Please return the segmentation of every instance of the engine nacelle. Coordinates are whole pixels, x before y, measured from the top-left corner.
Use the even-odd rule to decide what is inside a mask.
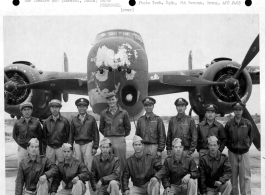
[[[231,105],[236,101],[236,99],[231,91],[228,90],[225,85],[217,85],[215,86],[204,86],[196,87],[196,90],[192,90],[189,94],[189,97],[192,107],[196,114],[200,115],[204,115],[204,108],[205,104],[212,103],[219,107],[218,113],[222,115],[231,113],[232,111]],[[204,72],[201,77],[202,78],[207,80],[219,82],[223,82],[232,77],[233,77],[241,65],[236,62],[226,60],[228,61],[220,61],[213,64],[208,67]],[[248,71],[244,69],[240,75],[239,74],[237,92],[242,101],[243,102],[247,102],[250,97],[252,90],[252,81]]]
[[[34,106],[32,115],[39,118],[46,118],[50,115],[50,111],[48,105],[48,103],[50,100],[55,98],[61,100],[61,93],[53,91],[49,91],[34,89],[26,89],[28,88],[18,89],[16,87],[13,91],[5,92],[5,111],[11,115],[19,117],[21,114],[19,107],[20,104],[27,101],[31,102]],[[25,64],[22,60],[21,62],[16,62],[12,64],[5,67],[4,69],[5,73],[9,80],[15,83],[15,85],[31,84],[32,83],[38,82],[44,79],[46,77],[42,73],[42,71],[36,69],[34,65]]]

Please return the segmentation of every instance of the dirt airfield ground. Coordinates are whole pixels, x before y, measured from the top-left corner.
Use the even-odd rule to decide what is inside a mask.
[[[6,175],[5,177],[6,195],[11,195],[15,194],[15,182],[17,171],[17,145],[14,140],[13,141],[10,137],[6,137],[5,147],[5,151]],[[261,169],[260,152],[252,145],[249,152],[250,156],[251,174],[251,194],[254,195],[261,195]],[[135,133],[135,128],[133,122],[132,125],[132,130],[130,136],[126,138],[127,146],[127,157],[133,154],[132,142],[132,138]],[[12,127],[10,126],[6,126],[5,131],[5,132],[9,134],[12,133]],[[194,156],[196,162],[198,162],[198,154],[196,151],[193,155],[193,158]],[[166,153],[164,150],[163,155],[163,159],[166,158]],[[160,189],[161,195],[163,192],[163,188],[161,185],[161,191]],[[89,195],[90,194],[88,190],[87,191],[85,195]],[[227,149],[225,149],[224,152],[227,156]],[[165,124],[166,128],[167,130],[167,124]],[[131,181],[129,185],[132,185]],[[260,125],[257,126],[260,128]],[[98,149],[98,153],[100,152]]]

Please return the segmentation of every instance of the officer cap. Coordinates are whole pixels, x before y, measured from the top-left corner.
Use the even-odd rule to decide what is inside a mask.
[[[106,144],[110,144],[111,146],[111,141],[107,138],[103,138],[100,142],[99,144],[100,146]]]
[[[61,101],[60,101],[57,99],[52,99],[49,103],[49,107],[54,106],[62,107]]]
[[[20,104],[19,109],[20,107],[20,111],[22,111],[22,109],[26,107],[31,107],[29,108],[33,109],[33,106],[31,102],[22,102],[24,103]]]
[[[76,106],[84,105],[87,106],[89,105],[89,100],[88,100],[85,98],[80,98],[76,100],[75,103]]]
[[[245,104],[244,104],[240,102],[235,102],[237,103],[233,103],[231,107],[232,107],[233,110],[236,108],[244,109],[245,108]]]
[[[133,140],[133,144],[138,141],[142,141],[142,138],[136,135],[134,135]]]
[[[37,138],[32,138],[29,142],[29,144],[34,144],[39,145],[39,142]]]
[[[108,99],[114,96],[116,97],[116,93],[114,92],[110,92],[106,95],[106,99]]]
[[[73,149],[72,145],[68,143],[64,143],[62,146],[62,148],[63,150],[69,148],[71,151]]]
[[[179,138],[175,138],[172,143],[172,146],[175,146],[177,144],[182,142],[183,141]]]
[[[217,143],[218,140],[216,136],[211,136],[207,138],[209,144],[216,141]]]
[[[147,97],[143,99],[142,102],[144,105],[151,104],[155,104],[156,102],[157,101],[153,98],[151,97]]]
[[[216,114],[218,111],[218,109],[216,105],[212,104],[209,104],[205,105],[205,112],[208,111],[214,111]]]
[[[183,105],[187,106],[188,104],[188,102],[183,98],[179,98],[175,101],[174,105],[175,103],[176,106]]]

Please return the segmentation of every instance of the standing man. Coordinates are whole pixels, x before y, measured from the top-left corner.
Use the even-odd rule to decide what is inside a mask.
[[[135,152],[132,156],[127,159],[126,166],[122,177],[123,189],[124,195],[142,195],[146,194],[151,195],[159,195],[160,191],[160,184],[159,180],[165,175],[165,171],[163,171],[162,167],[161,160],[152,155],[148,154],[149,153],[144,154],[144,147],[142,138],[136,135],[135,135],[133,139],[133,147]],[[130,189],[128,186],[130,177],[131,178],[133,185]]]
[[[105,137],[109,139],[112,144],[112,151],[115,155],[119,157],[120,161],[121,171],[122,171],[125,165],[126,159],[126,142],[125,137],[129,135],[130,134],[131,126],[129,118],[127,111],[123,109],[117,104],[118,100],[115,93],[113,92],[109,92],[106,97],[108,105],[108,107],[102,111],[100,118],[100,123],[99,130]]]
[[[218,139],[214,136],[210,136],[208,139],[208,143],[209,151],[205,154],[201,156],[199,163],[199,171],[200,175],[199,182],[199,188],[202,195],[218,195],[220,191],[222,195],[230,195],[232,188],[230,180],[232,171],[228,158],[225,154],[223,154],[219,151],[219,147],[220,145]]]
[[[101,154],[98,155],[93,158],[91,171],[92,173],[91,184],[92,188],[96,195],[103,195],[107,193],[107,194],[114,195],[119,195],[120,177],[120,159],[109,151],[111,151],[111,143],[109,139],[105,138],[104,139],[100,141],[100,146]]]
[[[42,146],[42,139],[43,133],[41,125],[38,119],[31,116],[33,110],[33,106],[31,102],[25,102],[20,105],[20,111],[22,114],[22,118],[21,118],[15,122],[13,129],[13,137],[16,142],[17,142],[18,146],[17,156],[18,158],[18,164],[22,159],[27,157],[28,156],[28,152],[27,147],[29,142],[32,138],[36,138],[40,141],[40,146]],[[39,147],[39,154],[42,154],[42,147]]]
[[[49,185],[47,179],[51,178],[57,174],[58,170],[57,166],[49,160],[49,159],[42,155],[39,155],[39,143],[38,139],[34,138],[32,138],[28,143],[27,148],[28,152],[28,156],[26,158],[22,159],[19,165],[16,181],[15,191],[15,195],[48,195],[49,189]]]
[[[90,175],[91,175],[86,166],[81,162],[75,158],[73,156],[73,148],[71,144],[65,143],[64,143],[62,147],[64,160],[58,163],[58,169],[59,169],[58,173],[53,179],[51,186],[51,195],[84,195],[86,191],[85,182],[89,180]],[[63,185],[63,189],[58,192],[57,191],[61,181],[63,181],[65,185]]]
[[[164,162],[164,167],[166,174],[166,178],[162,179],[162,183],[164,187],[165,190],[164,195],[195,195],[196,191],[196,185],[195,180],[198,176],[198,172],[196,164],[194,160],[191,156],[187,156],[183,155],[183,151],[184,147],[182,144],[182,140],[176,137],[173,141],[172,145],[174,153],[174,155],[172,155],[166,158]]]
[[[216,114],[218,111],[218,109],[216,105],[212,104],[207,104],[205,107],[205,120],[198,124],[197,129],[198,133],[198,137],[197,150],[199,153],[199,157],[200,157],[208,152],[208,145],[207,138],[211,136],[213,136],[217,137],[218,140],[220,140],[220,144],[219,151],[222,152],[225,147],[226,143],[226,136],[224,130],[223,125],[216,120],[215,121]]]
[[[166,144],[167,154],[171,156],[172,144],[173,140],[176,138],[180,138],[184,147],[183,155],[190,155],[194,152],[197,145],[197,132],[194,119],[193,119],[185,114],[185,111],[187,107],[188,103],[184,98],[178,98],[175,102],[175,104],[178,114],[170,119],[168,127],[168,131],[167,135]]]
[[[154,105],[156,102],[155,98],[147,97],[146,98],[142,100],[146,114],[139,118],[138,123],[137,121],[136,135],[141,137],[143,139],[144,147],[144,153],[147,153],[157,157],[158,158],[162,157],[161,156],[162,151],[164,150],[165,146],[166,137],[164,124],[162,118],[158,116],[153,113]]]
[[[79,114],[72,119],[70,128],[70,132],[69,141],[72,146],[75,141],[74,147],[75,155],[77,159],[85,164],[89,170],[91,170],[91,166],[93,158],[93,157],[97,152],[99,141],[99,134],[97,124],[95,118],[87,113],[89,102],[86,98],[81,98],[76,100],[75,105],[77,106],[78,112]]]
[[[45,121],[43,125],[44,137],[44,141],[45,141],[47,145],[46,152],[46,157],[50,159],[51,161],[55,163],[56,162],[63,161],[63,156],[62,147],[63,143],[67,143],[69,139],[69,135],[70,127],[68,120],[60,114],[60,110],[62,106],[61,102],[56,99],[54,99],[49,102],[49,105],[52,115],[48,117]]]
[[[243,112],[245,105],[241,103],[236,103],[232,104],[232,108],[234,112],[235,116],[231,120],[226,123],[225,127],[225,131],[227,139],[227,144],[229,160],[232,166],[232,177],[231,182],[233,187],[232,192],[233,195],[239,195],[238,184],[238,178],[239,176],[240,195],[250,195],[251,193],[250,182],[251,184],[251,174],[250,169],[249,154],[248,152],[253,140],[253,132],[252,125],[250,121],[242,117]]]

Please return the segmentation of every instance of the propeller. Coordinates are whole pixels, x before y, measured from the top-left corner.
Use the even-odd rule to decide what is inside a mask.
[[[192,76],[180,75],[164,75],[163,78],[163,83],[178,86],[182,86],[191,87],[207,85],[223,85],[226,83],[224,82],[213,82],[205,79],[193,77]]]
[[[255,39],[251,46],[250,47],[243,61],[241,66],[238,70],[234,76],[235,79],[237,79],[245,67],[249,64],[259,51],[259,34]]]

